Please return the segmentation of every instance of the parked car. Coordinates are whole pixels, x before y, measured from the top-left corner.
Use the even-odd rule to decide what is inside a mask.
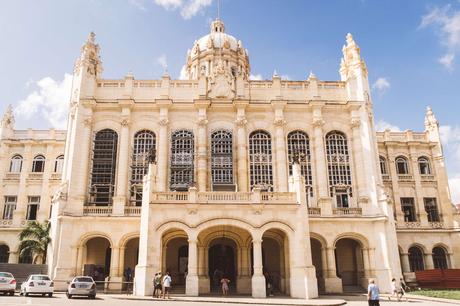
[[[12,296],[14,295],[16,286],[16,281],[14,277],[11,273],[7,272],[0,272],[0,292],[7,294],[7,293]]]
[[[72,281],[68,282],[68,288],[66,292],[66,296],[70,299],[74,296],[86,296],[89,298],[94,299],[96,296],[96,284],[92,277],[88,276],[77,276],[72,279]]]
[[[21,284],[21,289],[19,294],[27,296],[30,294],[40,294],[43,296],[47,295],[50,297],[52,297],[54,290],[54,282],[46,275],[42,275],[34,274],[29,276],[27,280]]]

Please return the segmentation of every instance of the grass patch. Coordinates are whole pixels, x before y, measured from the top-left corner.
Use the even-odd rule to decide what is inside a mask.
[[[460,300],[460,290],[416,290],[408,292],[408,294],[418,295],[430,297],[441,298],[449,299]]]

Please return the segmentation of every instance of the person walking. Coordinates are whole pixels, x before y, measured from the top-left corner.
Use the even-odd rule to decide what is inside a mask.
[[[153,293],[153,297],[160,298],[162,294],[162,285],[161,283],[162,275],[160,271],[156,273],[154,278],[153,281],[154,290]]]
[[[397,301],[399,302],[402,296],[402,293],[400,288],[396,282],[396,280],[397,279],[393,278],[391,284],[391,294],[392,295],[388,296],[388,300],[392,301],[391,300],[391,297],[396,297]]]
[[[368,304],[370,306],[380,306],[379,299],[379,289],[374,280],[372,278],[369,282],[368,290],[367,294]]]
[[[167,298],[170,299],[170,292],[172,280],[170,274],[168,270],[163,278],[163,299],[165,299],[167,294]]]
[[[230,280],[224,276],[223,276],[221,280],[219,281],[221,282],[222,294],[223,296],[227,296],[228,295],[229,287]]]

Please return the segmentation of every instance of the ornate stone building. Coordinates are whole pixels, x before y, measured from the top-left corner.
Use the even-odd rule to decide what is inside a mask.
[[[305,80],[287,81],[274,74],[271,80],[257,81],[249,79],[250,68],[248,53],[241,42],[225,33],[223,21],[212,22],[210,33],[196,41],[187,56],[184,68],[188,80],[173,80],[166,74],[159,80],[136,80],[132,74],[117,80],[103,79],[99,48],[92,33],[83,47],[75,66],[67,131],[14,130],[14,119],[10,108],[1,123],[0,172],[3,183],[0,188],[4,201],[0,233],[0,260],[9,262],[41,260],[28,253],[19,258],[17,235],[26,221],[51,219],[52,239],[48,259],[49,271],[57,285],[75,275],[88,274],[109,277],[112,287],[120,286],[127,268],[135,269],[135,294],[150,294],[153,275],[158,271],[171,271],[175,289],[194,295],[214,292],[219,278],[224,275],[231,279],[231,291],[259,297],[266,295],[264,272],[271,274],[276,291],[293,297],[313,298],[320,292],[341,292],[364,286],[370,278],[376,278],[383,291],[389,291],[391,278],[403,275],[409,279],[420,269],[456,267],[460,259],[458,217],[450,199],[437,121],[431,109],[427,109],[424,132],[376,132],[366,66],[351,34],[347,35],[340,67],[340,81],[321,81],[312,74]]]

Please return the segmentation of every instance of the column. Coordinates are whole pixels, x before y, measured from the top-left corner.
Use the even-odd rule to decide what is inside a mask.
[[[237,293],[240,294],[251,294],[251,282],[250,259],[250,248],[246,246],[242,246],[239,251],[239,254],[241,254],[241,260],[238,260],[239,264],[238,270]]]
[[[235,122],[237,126],[237,165],[238,191],[243,192],[248,192],[248,177],[247,142],[247,138],[246,127],[247,121],[245,116],[245,112],[244,108],[239,108],[237,111],[237,118]]]
[[[157,175],[158,179],[157,180],[158,184],[157,189],[160,192],[165,192],[168,188],[167,183],[168,171],[167,167],[168,163],[168,155],[169,157],[168,150],[169,146],[168,145],[168,127],[169,121],[167,117],[167,108],[160,109],[160,115],[163,109],[164,115],[160,119],[158,123],[160,125],[158,138],[157,161]]]
[[[276,152],[277,179],[278,185],[278,192],[287,192],[288,190],[287,181],[288,177],[287,172],[288,167],[287,163],[286,152],[286,143],[284,133],[284,126],[286,122],[283,117],[278,117],[280,118],[275,119],[275,130]]]
[[[78,246],[77,249],[77,262],[75,274],[78,275],[83,275],[83,252],[85,247],[83,246]]]
[[[112,247],[111,252],[110,276],[110,282],[114,282],[113,283],[109,283],[108,288],[108,289],[113,290],[121,290],[122,286],[122,276],[120,276],[119,271],[120,247]]]
[[[254,263],[253,267],[254,269],[254,273],[252,277],[252,297],[257,298],[267,297],[266,296],[265,278],[263,274],[262,251],[262,239],[253,239],[253,249]]]
[[[18,262],[18,252],[10,251],[9,254],[8,263],[11,264],[17,264]]]
[[[341,279],[337,277],[336,271],[335,248],[336,247],[327,247],[326,251],[327,259],[327,277],[325,280],[325,289],[326,293],[342,293],[343,291],[342,284],[342,280]]]
[[[369,258],[369,249],[367,248],[363,248],[362,251],[363,260],[364,272],[364,278],[367,279],[371,277],[371,270]]]
[[[113,200],[113,215],[124,215],[124,208],[126,204],[127,200],[127,192],[128,188],[127,184],[129,173],[129,152],[130,148],[129,137],[129,127],[130,123],[128,117],[125,117],[121,122],[121,128],[119,142],[120,142],[119,147],[118,159],[117,176],[116,195]],[[123,113],[126,111],[123,109]]]
[[[316,181],[315,185],[318,186],[318,199],[329,199],[329,193],[327,189],[328,184],[327,171],[325,149],[324,151],[323,131],[322,127],[324,124],[324,120],[320,117],[313,119],[314,133],[314,146],[316,177]]]
[[[120,253],[119,264],[119,268],[118,273],[120,277],[124,277],[124,273],[125,267],[124,265],[125,261],[125,257],[126,247],[120,247]]]
[[[326,247],[322,247],[321,250],[321,257],[322,271],[322,275],[323,279],[327,278],[328,276],[327,256],[327,249]]]
[[[198,296],[198,278],[197,259],[198,261],[197,254],[197,243],[196,239],[192,238],[188,240],[189,253],[188,254],[188,273],[186,279],[186,296]]]
[[[426,270],[434,269],[434,265],[432,253],[426,253],[425,255],[424,253],[425,259],[425,266]]]
[[[207,128],[206,109],[199,109],[198,127],[197,148],[197,176],[198,190],[200,192],[205,192],[207,188]]]
[[[354,168],[356,173],[356,188],[358,192],[357,197],[357,205],[361,197],[366,197],[367,189],[364,170],[362,145],[360,131],[360,118],[352,118],[351,122],[352,132],[352,137],[351,141],[353,146],[353,150],[352,154],[354,158],[353,163]]]
[[[408,254],[409,253],[403,253],[399,255],[401,256],[400,257],[402,269],[403,274],[406,273],[411,272],[410,267],[409,259]]]

